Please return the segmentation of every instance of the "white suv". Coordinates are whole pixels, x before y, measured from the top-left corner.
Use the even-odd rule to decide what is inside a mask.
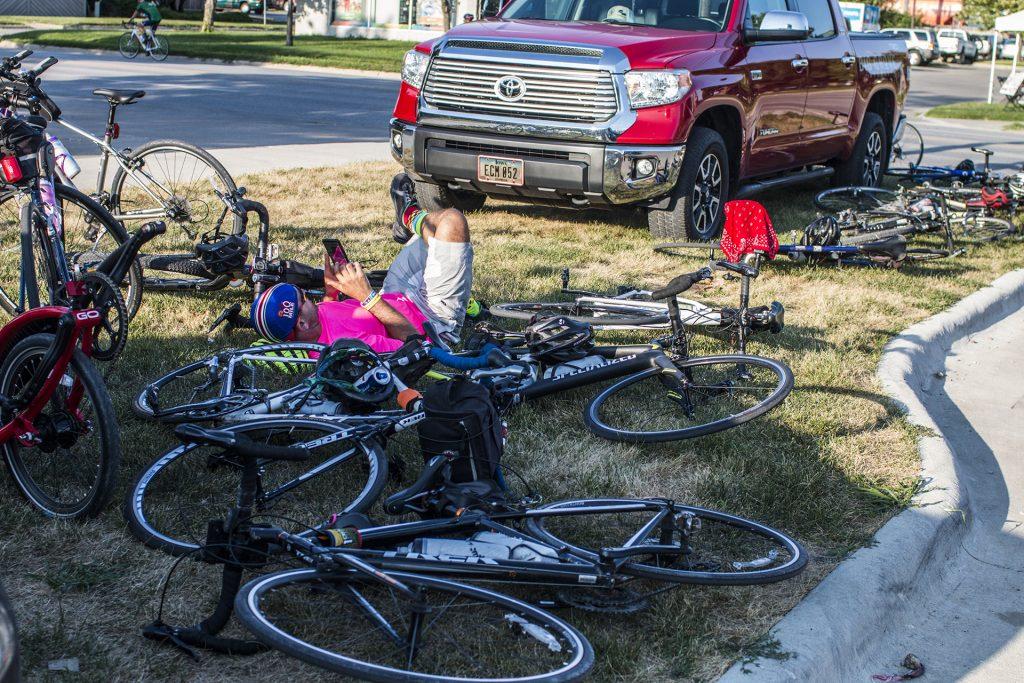
[[[906,41],[909,63],[913,66],[930,63],[939,56],[937,39],[932,31],[927,29],[894,28],[882,29],[882,32]]]
[[[977,47],[966,30],[945,28],[938,31],[939,54],[944,62],[955,60],[959,63],[964,64],[972,63],[976,60],[978,53]]]

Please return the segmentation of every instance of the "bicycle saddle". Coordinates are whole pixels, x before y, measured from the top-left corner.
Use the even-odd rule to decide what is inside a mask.
[[[990,156],[994,154],[994,152],[988,149],[980,147],[973,147],[970,149],[976,153],[981,154],[985,156]]]
[[[100,88],[93,91],[93,95],[107,98],[111,103],[122,104],[130,104],[140,99],[145,96],[145,91],[141,90],[124,90]]]
[[[230,452],[246,458],[287,461],[300,461],[309,458],[309,453],[305,448],[278,446],[258,443],[240,435],[227,430],[208,429],[192,424],[182,424],[175,428],[175,433],[184,443],[198,443],[219,446]]]
[[[907,241],[903,236],[899,235],[877,242],[869,243],[862,245],[861,248],[864,254],[872,256],[878,256],[890,259],[893,261],[900,261],[905,258],[907,249]]]

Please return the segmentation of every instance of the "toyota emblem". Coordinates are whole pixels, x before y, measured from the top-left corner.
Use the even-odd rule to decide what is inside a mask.
[[[503,101],[512,102],[518,101],[524,97],[527,91],[525,83],[522,78],[512,75],[507,75],[500,78],[495,82],[494,89],[495,94]]]

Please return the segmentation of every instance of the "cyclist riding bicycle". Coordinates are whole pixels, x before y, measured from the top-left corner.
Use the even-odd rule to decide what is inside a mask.
[[[331,344],[337,339],[354,338],[366,342],[374,351],[384,353],[395,351],[411,336],[424,333],[424,323],[429,321],[436,332],[447,340],[455,340],[465,318],[470,301],[473,254],[466,217],[456,209],[428,212],[417,206],[412,180],[405,173],[395,176],[390,187],[396,214],[392,229],[395,240],[405,245],[393,261],[379,293],[372,288],[359,263],[335,263],[329,255],[325,260],[324,281],[326,294],[323,302],[315,304],[299,287],[282,282],[266,290],[253,302],[250,313],[253,325],[263,339],[273,342],[298,341]]]
[[[148,50],[154,45],[154,35],[162,20],[162,16],[158,9],[157,3],[153,0],[140,0],[135,10],[129,19],[143,18],[140,24],[145,36],[144,44]]]

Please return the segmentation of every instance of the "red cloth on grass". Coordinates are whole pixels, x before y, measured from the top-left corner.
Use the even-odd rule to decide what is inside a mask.
[[[729,261],[736,262],[743,256],[758,251],[762,252],[771,260],[779,251],[779,242],[769,215],[764,207],[758,202],[750,200],[733,200],[724,204],[725,222],[720,248]]]

